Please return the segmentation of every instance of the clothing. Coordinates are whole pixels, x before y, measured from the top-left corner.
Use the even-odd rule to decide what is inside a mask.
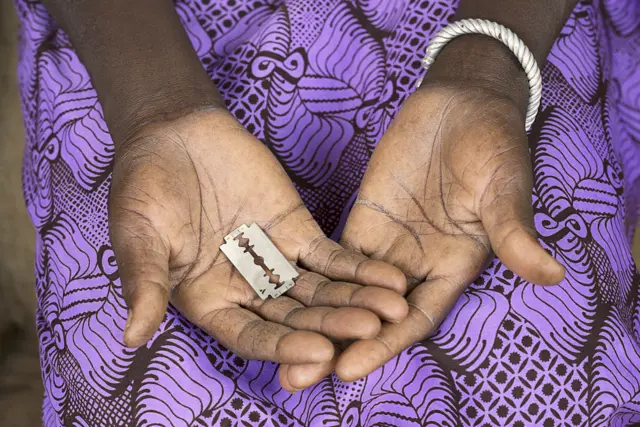
[[[462,297],[434,337],[413,346],[364,379],[346,385],[332,375],[311,388],[292,395],[278,387],[275,363],[241,360],[170,309],[158,333],[147,346],[132,351],[121,344],[126,312],[107,228],[107,199],[114,148],[90,79],[64,33],[55,26],[42,4],[34,0],[15,0],[22,21],[19,72],[27,141],[23,172],[25,201],[37,231],[37,319],[45,393],[43,408],[44,425],[95,426],[428,426],[482,425],[535,426],[571,425],[624,426],[640,421],[640,279],[629,249],[640,206],[640,2],[633,0],[582,1],[565,26],[545,65],[542,109],[531,136],[535,181],[533,200],[536,224],[544,246],[567,267],[567,278],[559,287],[535,287],[516,276],[496,259]],[[326,233],[337,239],[353,201],[372,150],[422,73],[420,61],[429,39],[452,18],[457,3],[452,0],[178,0],[175,6],[200,58],[236,117],[277,155],[295,183],[306,204]]]

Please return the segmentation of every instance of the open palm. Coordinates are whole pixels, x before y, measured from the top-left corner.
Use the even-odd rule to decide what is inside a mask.
[[[129,346],[141,346],[154,334],[163,318],[169,300],[190,320],[231,350],[243,357],[299,365],[302,378],[296,375],[297,370],[286,367],[285,387],[305,388],[333,369],[334,346],[330,339],[339,340],[372,337],[380,330],[380,319],[399,320],[406,316],[407,306],[400,294],[384,287],[404,291],[405,278],[396,268],[344,249],[324,235],[305,207],[287,175],[267,148],[247,131],[226,111],[213,110],[197,112],[173,121],[151,124],[119,147],[116,157],[109,206],[110,231],[119,269],[124,295],[130,309],[124,339]],[[295,286],[287,294],[275,299],[261,300],[220,251],[224,236],[242,224],[255,223],[261,226],[284,255],[299,268],[300,276]],[[312,363],[313,369],[303,367]]]
[[[507,266],[526,280],[543,285],[557,284],[564,277],[564,269],[538,243],[532,217],[531,197],[532,181],[530,160],[522,115],[512,102],[486,90],[450,85],[425,87],[410,97],[374,152],[355,205],[349,217],[343,236],[343,244],[376,259],[383,260],[400,268],[408,278],[410,313],[401,323],[386,323],[377,338],[357,341],[342,354],[337,364],[337,373],[343,380],[352,381],[369,373],[410,345],[432,334],[464,290],[482,271],[494,251]]]

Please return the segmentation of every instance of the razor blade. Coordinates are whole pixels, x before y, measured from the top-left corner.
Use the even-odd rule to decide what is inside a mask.
[[[249,226],[243,224],[224,238],[225,243],[220,246],[221,250],[263,301],[267,297],[276,298],[292,288],[299,275],[292,265],[270,240],[260,227],[254,223]]]

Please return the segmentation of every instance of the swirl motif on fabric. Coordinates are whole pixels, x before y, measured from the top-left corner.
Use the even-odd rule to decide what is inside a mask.
[[[160,329],[147,346],[130,351],[121,343],[126,311],[107,230],[107,205],[113,147],[90,79],[65,36],[38,1],[14,0],[22,23],[19,74],[27,140],[23,175],[25,199],[37,232],[36,277],[38,304],[38,326],[44,387],[43,420],[44,426],[188,426],[443,426],[474,425],[545,426],[560,425],[625,426],[640,422],[640,278],[628,249],[640,208],[640,12],[633,0],[582,1],[564,28],[544,70],[543,106],[532,135],[535,182],[533,198],[536,225],[543,245],[567,267],[567,279],[558,287],[542,288],[525,282],[495,260],[464,294],[432,339],[419,342],[364,379],[345,385],[333,375],[292,396],[278,386],[276,364],[238,358],[170,308]],[[431,36],[450,21],[457,3],[452,0],[328,0],[179,0],[175,7],[202,63],[237,118],[275,153],[294,181],[304,201],[326,233],[338,238],[373,149],[421,75],[420,58]]]

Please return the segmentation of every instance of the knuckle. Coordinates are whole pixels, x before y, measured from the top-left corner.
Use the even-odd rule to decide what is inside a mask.
[[[313,305],[316,303],[316,299],[320,297],[322,294],[324,290],[331,282],[329,279],[322,279],[316,286],[313,292],[311,299],[310,304]]]
[[[421,340],[433,334],[437,330],[438,322],[434,319],[437,318],[425,310],[410,302],[410,306],[414,309],[409,311],[407,324],[408,326],[410,336],[416,341]]]
[[[243,354],[242,358],[246,358],[252,360],[256,355],[257,351],[263,343],[265,337],[260,335],[260,326],[264,320],[261,319],[254,319],[244,326],[237,336],[234,345],[236,355],[239,352]]]
[[[302,258],[306,258],[311,257],[315,254],[324,242],[326,238],[324,235],[319,235],[313,239],[309,242],[306,249],[302,254]]]
[[[282,324],[286,326],[290,326],[295,322],[297,314],[298,316],[304,308],[303,306],[299,306],[301,307],[296,307],[292,309],[284,315],[284,320],[283,318]]]

